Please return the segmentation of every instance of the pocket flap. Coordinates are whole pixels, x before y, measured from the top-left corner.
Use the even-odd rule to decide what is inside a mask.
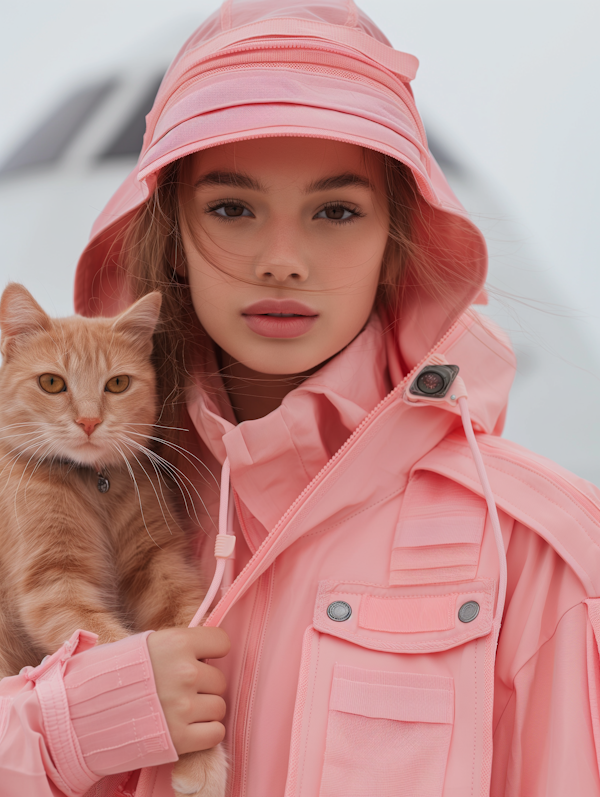
[[[427,631],[441,631],[453,628],[455,623],[454,612],[456,601],[455,595],[387,597],[378,597],[371,595],[363,596],[360,603],[359,626],[363,628],[378,631],[412,633]]]
[[[313,622],[316,630],[374,650],[400,652],[428,652],[446,650],[489,633],[492,627],[495,581],[484,579],[464,585],[440,585],[433,594],[431,587],[400,587],[323,581],[319,585]]]
[[[454,700],[453,679],[449,677],[420,674],[366,670],[346,665],[335,665],[329,709],[374,718],[381,718],[409,722],[443,723],[453,724]]]
[[[476,574],[487,511],[486,501],[465,488],[438,474],[419,470],[411,479],[406,489],[395,534],[391,558],[390,583],[402,585],[446,583],[473,579]]]

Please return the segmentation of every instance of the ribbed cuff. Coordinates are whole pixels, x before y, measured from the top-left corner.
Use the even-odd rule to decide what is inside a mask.
[[[176,761],[178,757],[171,741],[166,722],[157,694],[146,641],[150,631],[107,645],[99,646],[71,658],[66,665],[64,681],[72,724],[88,769],[99,776],[103,776]]]

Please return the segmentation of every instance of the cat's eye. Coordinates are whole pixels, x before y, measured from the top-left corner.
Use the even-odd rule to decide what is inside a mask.
[[[53,374],[46,373],[41,375],[38,380],[40,387],[46,392],[53,394],[55,394],[66,391],[66,383],[60,376]]]
[[[125,391],[129,385],[130,381],[129,376],[125,375],[120,375],[112,378],[107,382],[105,387],[105,391],[113,393],[121,393]]]

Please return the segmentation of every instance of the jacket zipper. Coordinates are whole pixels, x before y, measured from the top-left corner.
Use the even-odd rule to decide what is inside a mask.
[[[243,663],[233,732],[232,747],[231,776],[229,780],[229,794],[233,797],[241,797],[245,789],[245,775],[249,753],[249,741],[253,698],[258,671],[258,664],[271,598],[273,569],[271,568],[266,572],[257,581],[256,593],[247,640],[246,653]],[[249,540],[248,532],[237,494],[234,494],[238,520],[244,537]]]
[[[256,596],[254,604],[239,689],[232,744],[232,774],[229,780],[228,797],[243,797],[245,791],[253,700],[256,689],[261,651],[272,596],[273,578],[273,565],[258,578]],[[361,423],[346,442],[313,479],[285,513],[238,576],[207,619],[204,625],[216,625],[222,618],[235,599],[234,586],[238,587],[248,580],[261,552],[265,551],[278,536],[281,530],[301,505],[353,443],[362,435],[389,403],[402,393],[405,386],[435,352],[454,335],[459,328],[462,319],[458,319],[422,360],[371,412]],[[247,537],[243,515],[238,508],[238,518],[243,534]]]
[[[462,315],[412,370],[404,378],[363,420],[348,439],[323,467],[290,506],[268,535],[215,607],[205,622],[206,626],[218,626],[235,600],[238,593],[279,535],[281,531],[311,494],[325,478],[329,472],[385,409],[400,396],[413,377],[443,345],[449,343],[452,337],[463,333],[473,322],[466,324]]]
[[[242,797],[246,788],[246,776],[248,759],[252,710],[264,634],[271,601],[273,581],[273,566],[259,577],[248,637],[247,650],[243,665],[243,669],[239,691],[233,738],[231,767],[232,773],[230,780],[229,793],[231,797]]]

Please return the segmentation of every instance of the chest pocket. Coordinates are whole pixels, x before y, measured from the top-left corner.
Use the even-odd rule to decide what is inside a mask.
[[[462,504],[464,522],[460,520],[460,492],[450,496],[442,477],[430,474],[442,500],[428,503],[429,519],[416,511],[401,517],[395,534],[390,583],[383,585],[329,581],[319,583],[312,626],[306,631],[294,726],[286,797],[438,797],[481,792],[477,785],[485,783],[484,729],[489,720],[493,679],[492,622],[497,580],[477,572],[486,515],[481,500],[472,501],[470,492]],[[436,527],[447,523],[450,533],[444,537]],[[421,495],[417,504],[407,505],[415,510],[423,506]],[[419,478],[419,490],[426,486]]]
[[[411,479],[406,491],[399,520],[397,525],[391,558],[390,584],[399,585],[446,583],[473,579],[476,575],[487,510],[483,500],[463,487],[437,474],[419,470]]]

